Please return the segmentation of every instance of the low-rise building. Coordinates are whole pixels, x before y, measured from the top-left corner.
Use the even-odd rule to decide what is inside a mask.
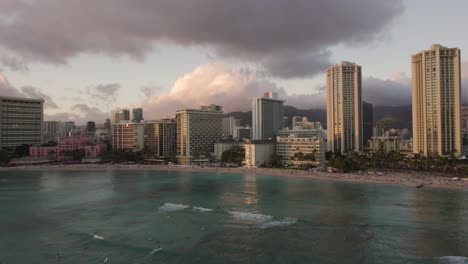
[[[139,151],[143,150],[144,146],[144,137],[145,131],[144,133],[145,128],[143,123],[137,123],[121,121],[118,123],[114,123],[113,126],[112,141],[113,149],[121,149],[128,150]]]
[[[107,147],[105,144],[95,144],[91,142],[84,135],[79,138],[65,138],[60,140],[56,146],[33,146],[29,148],[29,155],[34,158],[49,158],[62,159],[69,155],[71,151],[82,150],[84,151],[85,158],[96,158],[102,153],[106,151]]]
[[[250,141],[245,141],[245,159],[244,163],[245,167],[251,168],[255,168],[264,165],[269,165],[271,162],[271,158],[275,153],[275,142],[268,140],[254,140]]]
[[[387,153],[392,152],[396,152],[404,154],[408,154],[412,153],[413,144],[411,140],[401,140],[399,136],[381,136],[377,137],[372,137],[368,142],[367,151],[372,152],[382,152]]]
[[[326,148],[324,139],[322,136],[322,129],[311,129],[309,130],[285,130],[277,132],[276,154],[281,157],[283,164],[303,166],[302,165],[325,165],[325,156]]]
[[[222,140],[219,142],[214,144],[214,155],[215,159],[220,160],[221,160],[223,152],[224,152],[231,149],[235,147],[244,147],[244,142],[240,142],[235,140]]]

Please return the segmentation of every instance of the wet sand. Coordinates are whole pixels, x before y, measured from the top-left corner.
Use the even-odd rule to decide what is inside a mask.
[[[355,182],[360,182],[404,185],[418,187],[446,188],[459,189],[468,189],[468,179],[454,177],[435,172],[395,171],[368,171],[357,173],[339,173],[317,172],[311,172],[303,170],[285,169],[253,168],[228,168],[189,166],[167,165],[151,165],[129,164],[80,164],[76,165],[51,165],[29,166],[20,166],[16,167],[0,168],[0,171],[31,170],[127,170],[146,170],[169,171],[182,171],[199,172],[238,173],[261,174],[267,175],[311,179],[316,179]]]

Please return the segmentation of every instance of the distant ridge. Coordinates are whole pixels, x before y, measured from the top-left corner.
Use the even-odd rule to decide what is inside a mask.
[[[411,105],[406,105],[404,106],[374,106],[374,122],[380,121],[384,124],[384,128],[388,129],[391,128],[407,128],[411,130],[412,126],[412,109]],[[288,117],[288,126],[291,126],[291,120],[293,116],[305,116],[312,121],[319,121],[326,128],[326,109],[299,109],[292,106],[284,106],[284,116]],[[228,117],[232,116],[241,120],[241,126],[251,125],[252,114],[250,110],[246,112],[231,112],[224,115]]]

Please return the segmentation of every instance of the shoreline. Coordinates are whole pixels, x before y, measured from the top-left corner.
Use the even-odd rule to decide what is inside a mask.
[[[54,171],[80,171],[105,170],[138,171],[142,170],[155,171],[178,171],[197,172],[220,173],[259,174],[274,176],[309,179],[330,180],[344,182],[387,184],[399,185],[416,187],[418,185],[423,187],[453,189],[464,189],[468,190],[468,179],[459,178],[455,181],[452,177],[444,176],[440,173],[433,172],[419,172],[409,171],[405,172],[399,171],[386,171],[378,172],[366,171],[359,173],[339,173],[317,172],[311,172],[303,170],[267,168],[229,168],[188,166],[166,165],[119,164],[104,164],[100,165],[94,164],[78,164],[74,165],[47,165],[29,166],[7,167],[0,168],[0,171],[31,171],[36,170],[45,171],[49,170]]]

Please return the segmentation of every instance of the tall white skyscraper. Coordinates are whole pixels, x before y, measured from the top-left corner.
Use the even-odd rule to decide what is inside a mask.
[[[361,66],[354,63],[344,61],[339,64],[329,67],[327,71],[327,133],[329,149],[335,153],[345,154],[349,152],[362,150],[362,109],[361,86]]]
[[[252,106],[252,140],[261,140],[274,139],[276,132],[283,129],[283,101],[278,99],[277,93],[271,92],[266,92],[263,97],[259,97],[251,98]]]
[[[426,156],[447,156],[453,154],[460,155],[462,151],[461,122],[461,87],[460,52],[459,48],[449,48],[436,44],[431,46],[431,50],[425,50],[412,56],[412,96],[413,118],[413,152],[419,154]]]

